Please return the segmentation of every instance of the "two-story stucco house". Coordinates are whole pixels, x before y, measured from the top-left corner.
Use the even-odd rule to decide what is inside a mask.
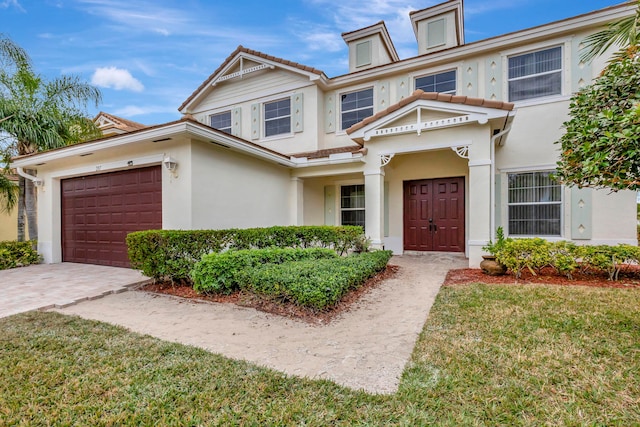
[[[550,239],[566,239],[587,244],[636,243],[636,194],[564,187],[550,178],[559,154],[555,143],[562,133],[571,94],[590,82],[604,68],[606,57],[589,64],[581,63],[578,56],[584,37],[635,11],[633,2],[514,33],[465,44],[462,0],[451,0],[409,15],[417,40],[417,56],[400,60],[383,22],[342,34],[349,51],[349,73],[330,78],[320,70],[239,46],[180,106],[181,120],[14,160],[14,167],[37,170],[39,226],[39,248],[47,262],[72,261],[126,266],[125,233],[146,228],[193,229],[288,225],[355,224],[364,226],[374,245],[392,250],[397,254],[418,251],[452,251],[465,253],[472,267],[478,266],[485,245],[501,225],[508,236],[540,236]]]

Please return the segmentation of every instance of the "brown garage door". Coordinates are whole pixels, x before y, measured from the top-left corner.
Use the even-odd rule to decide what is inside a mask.
[[[150,167],[74,178],[62,180],[61,186],[62,194],[62,233],[63,261],[125,267],[129,267],[125,238],[128,233],[135,231],[162,228],[162,204],[161,171],[160,166]]]

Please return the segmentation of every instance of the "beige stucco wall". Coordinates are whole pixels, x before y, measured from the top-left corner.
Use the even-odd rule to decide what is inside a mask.
[[[291,222],[290,213],[290,185],[291,179],[289,169],[230,151],[208,143],[194,142],[192,146],[192,228],[197,229],[213,228],[213,229],[259,227],[277,225],[287,225]]]
[[[11,213],[0,213],[0,241],[11,240],[17,240],[17,208],[14,208]]]

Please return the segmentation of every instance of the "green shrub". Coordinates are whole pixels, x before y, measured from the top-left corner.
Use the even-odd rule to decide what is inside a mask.
[[[619,274],[624,265],[640,262],[640,247],[625,244],[621,244],[617,246],[600,245],[594,246],[583,246],[579,247],[578,255],[582,260],[582,265],[584,269],[592,269],[606,271],[609,276],[609,280],[618,280]]]
[[[17,242],[19,241],[0,241],[0,270],[40,263],[41,257],[34,248],[36,246],[35,241]]]
[[[240,272],[258,266],[266,264],[279,264],[292,261],[337,258],[338,256],[332,249],[322,248],[311,248],[307,249],[293,248],[270,248],[268,249],[232,250],[220,253],[214,253],[203,256],[201,261],[197,263],[191,272],[194,290],[203,293],[230,293],[239,288],[237,277]]]
[[[578,266],[577,260],[576,260],[578,253],[578,246],[571,242],[567,241],[558,241],[550,244],[549,249],[551,260],[550,262],[551,266],[555,268],[557,272],[566,276],[570,279],[572,278],[572,274]]]
[[[147,276],[157,280],[190,281],[190,272],[203,255],[220,252],[226,249],[256,249],[272,247],[310,248],[314,247],[331,248],[341,255],[355,248],[357,240],[363,233],[362,227],[350,226],[278,226],[265,228],[214,230],[155,230],[135,232],[127,236],[128,253],[132,268],[140,270]]]
[[[336,304],[347,291],[360,287],[368,279],[384,269],[392,255],[391,251],[374,251],[335,259],[291,262],[280,264],[269,264],[243,271],[238,278],[241,288],[268,298],[281,301],[288,301],[300,306],[317,310],[323,310]]]
[[[172,281],[179,281],[190,280],[189,274],[194,264],[200,260],[203,255],[214,252],[219,252],[229,244],[233,235],[232,230],[152,230],[130,233],[127,237],[128,253],[132,268],[141,270],[144,275],[159,280],[168,279]]]
[[[533,275],[542,268],[552,264],[551,253],[550,249],[551,243],[541,238],[529,238],[525,239],[509,239],[505,240],[503,247],[496,252],[496,260],[506,266],[517,278],[521,277],[522,269],[527,268]]]

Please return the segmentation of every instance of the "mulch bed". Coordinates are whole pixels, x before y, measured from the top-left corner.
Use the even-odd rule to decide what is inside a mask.
[[[577,271],[572,274],[572,280],[563,275],[558,274],[553,268],[549,267],[542,269],[540,273],[534,276],[528,271],[523,271],[521,279],[516,279],[514,275],[492,276],[485,274],[479,269],[458,269],[449,271],[442,286],[473,283],[500,284],[548,284],[568,286],[581,286],[600,287],[623,288],[640,288],[640,266],[628,266],[620,273],[618,281],[609,281],[607,273],[597,272],[585,272]]]
[[[228,295],[211,295],[199,294],[189,286],[184,284],[158,283],[147,284],[138,289],[143,291],[168,295],[199,301],[222,303],[230,303],[245,307],[250,307],[262,311],[294,319],[298,319],[316,325],[328,324],[332,320],[342,313],[348,311],[360,297],[377,287],[380,283],[395,276],[400,267],[393,265],[387,265],[386,269],[370,279],[362,286],[346,294],[337,305],[325,311],[317,311],[300,307],[286,301],[266,300],[249,293],[238,292]]]
[[[221,303],[229,303],[244,307],[250,307],[262,311],[294,319],[301,320],[314,325],[322,325],[327,324],[341,314],[348,311],[364,295],[384,281],[393,277],[397,274],[399,267],[394,265],[388,265],[386,269],[367,281],[363,286],[346,294],[337,305],[324,311],[317,311],[300,307],[288,302],[273,300],[266,300],[248,293],[238,292],[228,295],[210,295],[198,294],[190,286],[182,284],[156,283],[144,285],[140,290],[148,292],[175,296],[192,300]],[[455,269],[448,272],[442,286],[476,283],[497,284],[547,284],[567,286],[579,286],[625,288],[640,288],[640,266],[626,268],[621,272],[618,281],[609,281],[606,273],[586,272],[575,271],[572,279],[559,274],[552,268],[544,268],[538,275],[533,275],[528,271],[523,271],[521,279],[516,279],[513,275],[493,276],[486,275],[479,269]]]

